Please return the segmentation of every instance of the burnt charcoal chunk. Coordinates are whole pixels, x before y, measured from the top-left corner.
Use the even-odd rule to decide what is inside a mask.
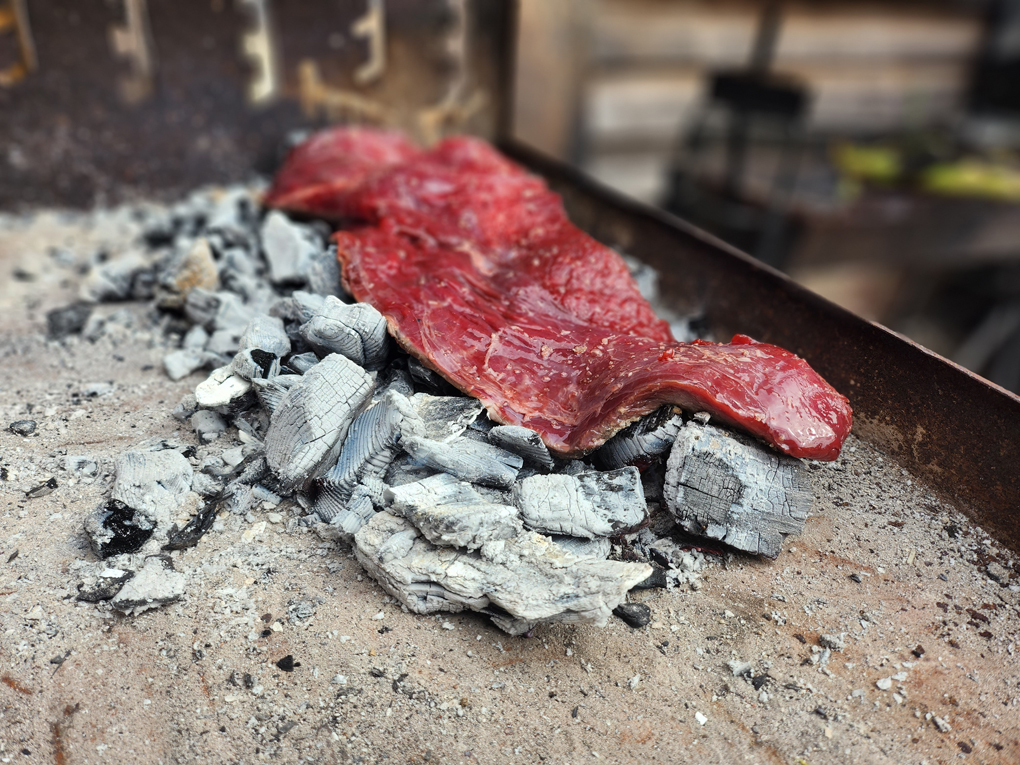
[[[109,600],[116,596],[127,582],[135,575],[133,571],[124,571],[122,575],[115,577],[98,577],[95,582],[84,583],[78,584],[78,593],[76,600],[89,603],[94,603]]]
[[[716,539],[738,549],[772,558],[778,557],[785,535],[801,533],[813,501],[809,478],[800,462],[766,450],[751,440],[714,427],[690,422],[682,429],[675,442],[668,461],[664,494],[667,506],[683,529],[689,533]]]
[[[123,502],[115,499],[110,499],[86,520],[85,527],[93,550],[98,557],[102,559],[117,555],[138,552],[152,535],[153,529],[141,528],[134,523],[135,511]]]
[[[51,477],[46,481],[30,489],[26,493],[26,497],[32,499],[45,496],[53,492],[59,486],[55,478]]]
[[[37,424],[35,420],[20,420],[9,423],[8,430],[12,433],[22,436],[28,436],[35,432]]]
[[[289,654],[274,663],[278,668],[286,672],[293,672],[295,668],[300,667],[301,663],[295,661],[292,655]]]
[[[660,566],[653,565],[652,574],[645,580],[635,585],[634,589],[640,589],[667,588],[666,570]]]
[[[209,501],[204,506],[183,528],[179,529],[176,524],[169,530],[167,537],[167,543],[163,546],[163,550],[177,551],[195,546],[198,542],[212,526],[216,517],[216,512],[219,506],[218,496],[215,501]]]
[[[651,611],[650,607],[642,603],[623,603],[613,609],[613,614],[619,618],[631,627],[637,629],[645,626],[651,622]]]
[[[47,330],[47,338],[59,340],[71,335],[80,333],[91,315],[93,309],[91,305],[81,302],[77,302],[64,307],[51,310],[46,314]]]

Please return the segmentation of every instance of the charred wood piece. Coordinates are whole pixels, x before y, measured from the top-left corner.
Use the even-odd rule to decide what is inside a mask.
[[[638,470],[632,466],[608,472],[586,472],[576,476],[558,474],[533,476],[519,481],[514,488],[514,503],[520,508],[525,525],[531,529],[544,533],[591,539],[616,535],[640,526],[647,519],[647,508]]]
[[[285,332],[282,319],[261,314],[250,321],[240,339],[238,351],[231,365],[234,374],[248,380],[258,377],[263,378],[268,377],[274,361],[288,354],[291,348],[290,340]]]
[[[537,432],[521,426],[497,426],[489,430],[487,434],[488,441],[495,446],[514,452],[530,463],[544,469],[549,470],[553,469],[554,463],[548,449]]]
[[[592,455],[593,461],[598,468],[605,470],[617,469],[629,465],[641,467],[660,455],[669,451],[683,425],[682,417],[675,407],[666,406],[660,408],[651,414],[633,423],[612,438]]]
[[[688,423],[680,432],[669,456],[664,493],[667,505],[685,532],[718,540],[738,549],[772,558],[778,557],[785,535],[801,533],[813,502],[810,479],[800,461],[772,453],[751,440],[711,426]]]
[[[308,484],[336,460],[348,430],[357,413],[370,397],[373,389],[373,379],[360,367],[342,355],[330,354],[301,378],[287,393],[274,411],[265,440],[266,460],[286,491]]]
[[[391,594],[415,613],[456,612],[466,609],[498,613],[491,618],[498,627],[513,635],[523,634],[541,623],[566,622],[591,622],[604,627],[614,608],[623,602],[630,587],[647,578],[652,569],[644,564],[576,558],[541,535],[524,533],[505,542],[490,543],[476,553],[432,544],[407,520],[386,512],[377,513],[357,534],[355,552],[364,569]]]
[[[448,442],[461,436],[470,425],[484,410],[478,399],[460,396],[435,396],[425,393],[418,393],[411,397],[411,402],[424,423],[423,437],[436,441]]]
[[[402,516],[413,523],[429,541],[439,546],[463,548],[476,551],[486,543],[511,539],[521,533],[522,527],[516,507],[490,503],[470,485],[446,473],[441,473],[418,482],[386,489],[383,496],[391,512]]]
[[[304,283],[307,279],[307,273],[318,252],[323,249],[322,241],[312,228],[292,222],[284,215],[277,211],[272,211],[266,216],[260,231],[262,247],[269,269],[270,280],[277,284],[292,283]]]
[[[401,446],[420,465],[448,473],[464,481],[500,488],[511,488],[523,463],[522,457],[489,444],[463,438],[444,443],[425,438],[410,436],[401,439]]]
[[[346,304],[332,295],[324,297],[322,308],[314,313],[299,329],[300,335],[315,352],[321,356],[331,353],[342,354],[361,366],[371,369],[379,369],[385,364],[389,351],[386,321],[375,308],[365,303]]]

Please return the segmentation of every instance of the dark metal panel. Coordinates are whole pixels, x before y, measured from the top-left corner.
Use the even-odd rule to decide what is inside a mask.
[[[504,120],[502,90],[506,82],[508,0],[11,0],[0,0],[0,10],[16,9],[15,22],[0,29],[0,210],[45,205],[85,206],[129,198],[134,194],[174,196],[204,183],[226,183],[273,171],[279,160],[283,138],[292,130],[352,121],[399,126],[426,143],[449,131],[468,131],[492,138]]]
[[[663,297],[681,311],[703,311],[714,332],[721,337],[737,331],[788,349],[808,360],[832,385],[850,398],[854,411],[854,433],[895,457],[907,469],[953,497],[963,500],[962,509],[1002,542],[1020,553],[1020,398],[879,325],[864,320],[797,285],[787,277],[672,216],[629,199],[595,183],[577,171],[513,142],[504,142],[503,150],[541,175],[562,195],[572,220],[595,237],[649,263],[661,272]]]

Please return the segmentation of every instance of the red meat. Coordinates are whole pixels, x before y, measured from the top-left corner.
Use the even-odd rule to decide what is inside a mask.
[[[597,447],[626,424],[668,402],[693,411],[707,411],[721,421],[754,434],[791,456],[835,460],[851,425],[850,405],[802,360],[787,351],[737,335],[730,344],[677,344],[636,288],[621,257],[574,227],[567,219],[557,195],[481,141],[459,137],[391,165],[333,185],[332,197],[318,196],[320,208],[302,211],[360,219],[365,225],[335,235],[346,287],[358,299],[372,304],[387,317],[391,331],[403,347],[461,389],[479,398],[496,420],[537,430],[551,449],[563,455],[578,455]],[[287,165],[301,162],[297,152]]]

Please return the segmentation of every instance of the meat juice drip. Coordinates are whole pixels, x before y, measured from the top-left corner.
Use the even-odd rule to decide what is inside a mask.
[[[579,455],[597,447],[630,422],[666,403],[709,412],[720,421],[758,436],[789,456],[835,460],[853,421],[849,403],[801,359],[782,349],[737,335],[730,344],[675,343],[668,328],[639,293],[622,258],[569,223],[558,195],[480,140],[460,137],[368,172],[357,162],[347,176],[343,159],[330,161],[338,177],[330,182],[317,175],[313,193],[302,195],[293,183],[286,194],[271,190],[266,202],[286,207],[300,196],[302,211],[329,217],[339,212],[366,225],[335,234],[345,285],[356,298],[378,308],[400,345],[461,389],[479,398],[497,421],[534,428],[552,450],[562,455]],[[321,164],[332,139],[339,155],[353,151],[360,140],[377,141],[372,131],[339,129],[315,137],[314,152],[294,150],[280,176],[300,179],[305,165]]]

